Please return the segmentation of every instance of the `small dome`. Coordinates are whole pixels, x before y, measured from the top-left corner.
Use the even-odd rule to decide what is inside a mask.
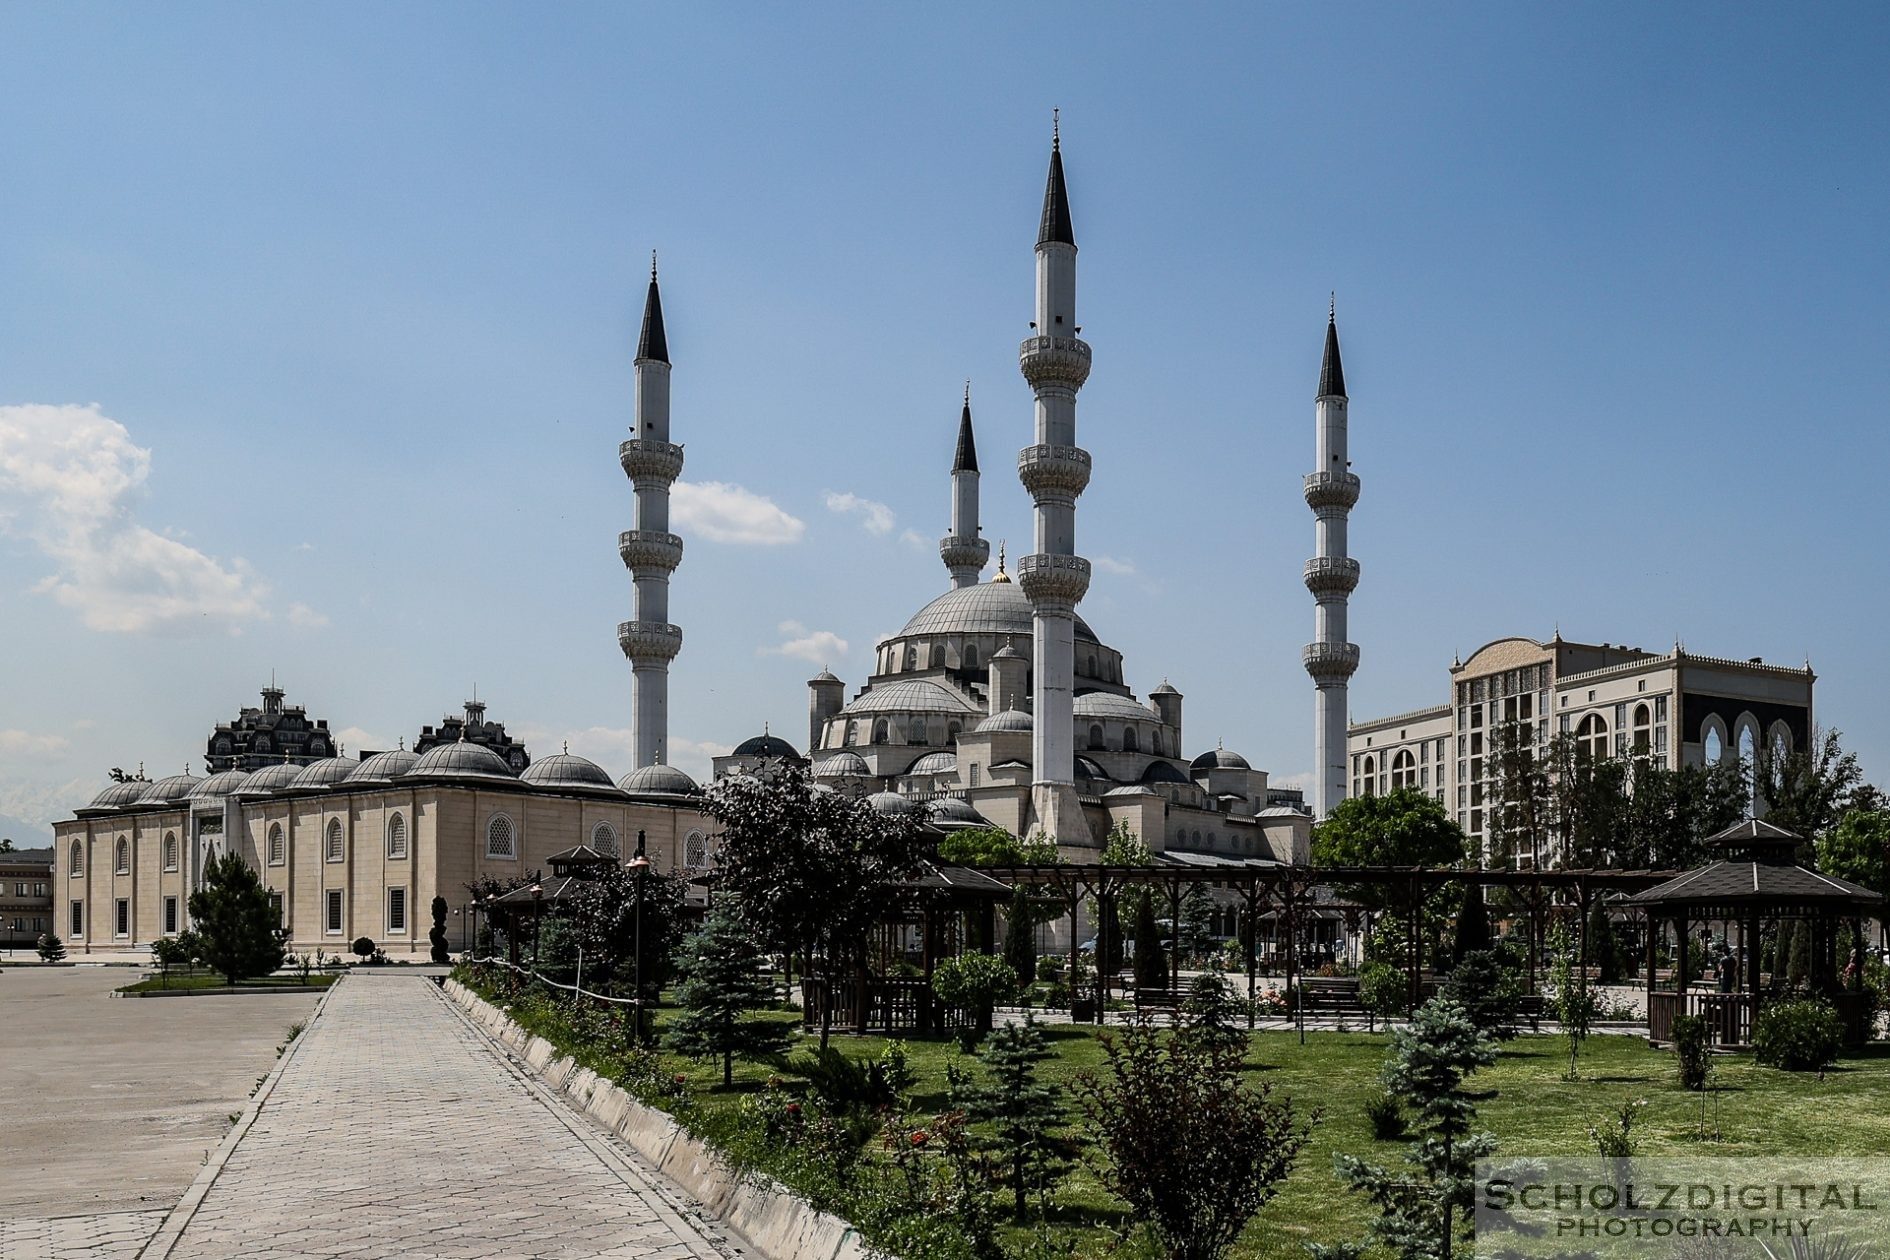
[[[667,765],[658,764],[635,770],[620,780],[618,786],[626,792],[637,794],[655,794],[686,795],[695,794],[701,789],[686,773]]]
[[[250,776],[244,772],[236,770],[229,770],[208,776],[201,780],[190,790],[186,799],[197,800],[219,798],[230,794],[245,786]]]
[[[1151,762],[1142,773],[1140,782],[1144,784],[1162,783],[1189,784],[1191,779],[1168,761],[1157,760]]]
[[[90,808],[111,808],[127,806],[136,803],[156,785],[141,779],[113,783],[101,791],[91,802]]]
[[[456,742],[437,745],[421,756],[404,777],[464,778],[477,779],[495,778],[512,779],[517,778],[504,758],[483,745],[462,740]]]
[[[1196,770],[1207,769],[1219,769],[1248,770],[1252,768],[1247,760],[1239,754],[1218,747],[1196,757],[1191,763],[1191,768]]]
[[[595,763],[583,757],[566,753],[544,757],[534,762],[519,776],[521,781],[542,788],[597,788],[614,789],[615,785],[607,772]]]
[[[135,803],[142,805],[171,803],[185,798],[201,779],[188,773],[170,776],[153,783],[139,784],[144,790]]]
[[[420,755],[408,749],[397,749],[374,754],[360,761],[355,769],[348,777],[348,783],[389,782],[411,771],[420,759]]]
[[[1156,723],[1161,721],[1160,716],[1152,710],[1126,697],[1106,692],[1091,692],[1076,697],[1073,704],[1074,716],[1129,720]]]
[[[291,786],[298,788],[330,788],[344,781],[360,766],[360,762],[337,757],[315,761],[303,767]]]
[[[989,582],[953,589],[933,600],[915,614],[895,638],[901,640],[917,637],[953,637],[971,634],[999,634],[1029,639],[1033,633],[1033,608],[1027,596],[1005,576]],[[1097,644],[1097,636],[1079,615],[1075,620],[1075,640]]]
[[[1151,697],[1172,695],[1177,696],[1182,694],[1165,679],[1165,680],[1149,693]]]
[[[292,786],[305,767],[288,761],[267,766],[251,774],[243,787],[244,794],[273,792]]]
[[[1006,644],[991,656],[991,660],[1020,660],[1025,659],[1022,654],[1017,651],[1012,640],[1007,640]]]
[[[909,813],[915,809],[914,803],[905,797],[893,792],[879,792],[866,797],[867,803],[880,813],[891,816]]]
[[[840,711],[843,717],[874,713],[922,713],[964,717],[976,714],[978,707],[961,694],[930,680],[906,679],[874,686]]]
[[[821,779],[854,777],[861,778],[872,777],[870,768],[864,759],[854,753],[847,751],[841,751],[821,761],[814,770],[814,777]]]
[[[931,823],[971,827],[976,826],[988,826],[989,822],[967,801],[953,797],[943,797],[926,803]]]
[[[809,681],[810,686],[818,684],[843,684],[842,680],[832,673],[830,669],[823,668],[821,672]]]
[[[979,733],[996,732],[1029,732],[1033,730],[1033,722],[1031,714],[1020,710],[1004,710],[985,719],[974,730]]]
[[[744,741],[735,748],[733,755],[743,757],[759,757],[783,759],[797,761],[802,760],[797,750],[786,741],[770,734],[764,734]]]
[[[905,773],[909,775],[922,776],[955,773],[957,768],[956,755],[948,751],[934,751],[919,757]]]

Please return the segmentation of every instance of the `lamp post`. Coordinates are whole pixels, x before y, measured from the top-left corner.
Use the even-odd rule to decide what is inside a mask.
[[[542,883],[534,883],[531,889],[534,909],[534,934],[532,963],[533,977],[537,979],[541,933],[542,901]]]
[[[635,854],[627,866],[635,875],[635,900],[633,922],[633,981],[635,990],[634,1021],[634,1038],[640,1045],[644,1040],[644,1010],[643,957],[641,945],[641,922],[644,892],[644,879],[650,864],[645,854],[645,832],[639,828]]]

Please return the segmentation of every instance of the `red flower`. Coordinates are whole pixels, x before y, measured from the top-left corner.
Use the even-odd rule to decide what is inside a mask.
[[[788,1103],[785,1110],[788,1114],[795,1115],[799,1115],[802,1109],[799,1103]]]
[[[923,1130],[913,1132],[910,1136],[911,1144],[915,1147],[923,1146],[929,1139],[929,1134]]]

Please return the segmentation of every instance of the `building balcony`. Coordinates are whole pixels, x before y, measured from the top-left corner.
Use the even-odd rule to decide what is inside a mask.
[[[680,652],[683,636],[681,628],[673,624],[649,621],[630,621],[618,624],[618,640],[624,655],[633,662],[669,662]]]
[[[628,530],[619,535],[619,551],[623,562],[633,573],[644,570],[659,570],[666,573],[674,571],[680,563],[683,553],[683,541],[679,535],[660,531]]]
[[[986,539],[948,535],[940,539],[939,550],[942,561],[949,569],[963,567],[981,571],[988,560],[991,545]]]
[[[1024,339],[1019,347],[1020,371],[1033,389],[1044,387],[1058,387],[1074,391],[1081,388],[1090,373],[1092,353],[1087,343],[1076,337],[1035,336]]]
[[[1091,579],[1091,565],[1086,559],[1076,556],[1037,553],[1022,557],[1017,561],[1016,579],[1019,587],[1033,605],[1073,608],[1085,595]]]
[[[620,461],[625,472],[632,480],[655,480],[671,484],[679,477],[684,461],[684,451],[681,445],[653,440],[633,439],[620,443]]]
[[[1315,557],[1305,563],[1302,574],[1304,585],[1316,596],[1347,595],[1357,587],[1360,578],[1361,566],[1356,559],[1341,557]]]
[[[1350,677],[1357,669],[1360,658],[1359,645],[1352,643],[1312,643],[1302,648],[1302,663],[1307,672],[1317,681],[1335,680],[1340,681]]]
[[[1074,499],[1086,488],[1092,473],[1092,459],[1087,451],[1075,446],[1035,445],[1021,450],[1018,457],[1019,478],[1025,489],[1036,499],[1047,497]]]
[[[1361,482],[1357,475],[1348,471],[1337,473],[1320,472],[1307,475],[1304,479],[1303,492],[1306,503],[1315,510],[1333,508],[1348,510],[1355,506],[1361,495]]]

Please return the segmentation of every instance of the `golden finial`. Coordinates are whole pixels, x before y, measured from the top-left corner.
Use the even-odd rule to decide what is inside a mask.
[[[997,573],[991,581],[995,582],[1008,583],[1012,580],[1005,571],[1005,542],[1001,539],[1000,544]]]

